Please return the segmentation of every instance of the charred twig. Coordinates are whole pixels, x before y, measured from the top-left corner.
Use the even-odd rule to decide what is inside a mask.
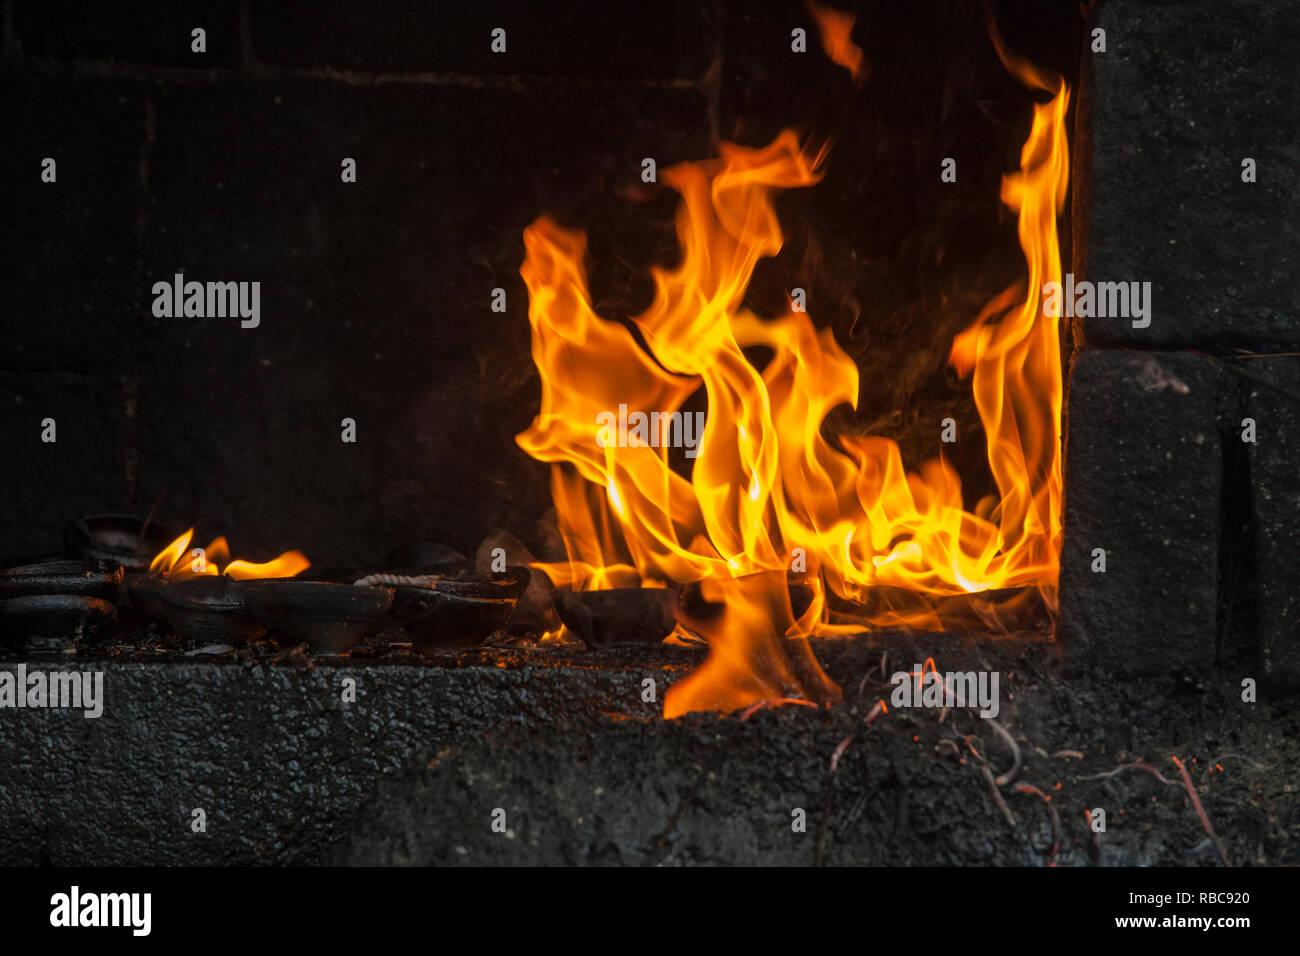
[[[863,695],[867,681],[876,668],[874,664],[864,674],[858,686],[856,697],[860,699]],[[882,681],[887,680],[887,651],[882,651],[881,659],[879,663],[879,667]]]
[[[870,726],[871,722],[882,712],[887,712],[883,700],[878,700],[877,702],[868,713],[865,719],[866,726]]]
[[[498,629],[482,642],[480,646],[487,647],[503,647],[517,643],[524,638],[522,635],[512,635],[502,629]]]
[[[1148,772],[1158,779],[1161,783],[1173,786],[1179,786],[1178,782],[1167,779],[1155,768],[1139,760],[1129,764],[1122,765],[1108,772],[1074,778],[1080,782],[1107,779],[1126,770],[1142,770]]]
[[[1228,759],[1240,759],[1245,761],[1257,770],[1267,769],[1266,765],[1250,758],[1242,754],[1234,753],[1228,753],[1218,756],[1217,761],[1221,762]]]
[[[1213,843],[1222,861],[1226,867],[1232,867],[1221,841],[1215,832],[1202,805],[1197,792],[1183,762],[1176,756],[1172,756],[1173,763],[1177,766],[1191,801],[1203,827]]]
[[[1014,781],[1019,774],[1022,764],[1020,748],[1008,732],[993,718],[985,718],[1012,752],[1013,766],[995,779],[998,786],[1004,786]]]
[[[306,652],[309,646],[307,643],[302,643],[291,648],[285,649],[271,656],[268,661],[271,666],[283,662],[288,662],[301,669],[314,673],[315,665]]]
[[[1002,812],[1009,825],[1014,829],[1017,825],[1015,818],[1002,796],[991,771],[986,765],[979,768],[986,782],[995,803]]]
[[[226,644],[211,644],[185,651],[184,656],[189,657],[209,655],[218,655],[235,652],[237,650],[234,646]]]
[[[829,769],[832,774],[836,772],[840,758],[850,745],[854,739],[855,735],[851,734],[838,743],[831,756]]]

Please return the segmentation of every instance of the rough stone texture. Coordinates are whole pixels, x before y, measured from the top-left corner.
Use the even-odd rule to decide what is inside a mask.
[[[1295,464],[1300,433],[1300,360],[1291,357],[1215,358],[1188,353],[1136,353],[1094,349],[1078,354],[1070,379],[1066,469],[1066,533],[1061,572],[1061,637],[1072,656],[1138,675],[1165,669],[1190,676],[1216,661],[1246,676],[1262,676],[1272,690],[1300,688],[1300,599],[1294,587],[1300,568],[1300,492]],[[1094,547],[1106,548],[1107,573],[1091,572]],[[1242,442],[1243,419],[1255,420],[1257,442]]]
[[[1107,31],[1107,53],[1089,54],[1093,76],[1092,103],[1091,237],[1086,262],[1091,281],[1151,281],[1154,311],[1149,328],[1136,330],[1124,318],[1083,319],[1082,334],[1089,342],[1155,348],[1242,346],[1285,349],[1300,346],[1300,74],[1294,67],[1300,52],[1294,5],[1287,0],[1169,0],[1106,0],[1097,9],[1096,24]],[[1257,160],[1258,182],[1242,183],[1242,159]],[[1216,51],[1207,63],[1204,50]]]
[[[610,79],[695,79],[704,73],[712,57],[716,31],[713,27],[714,4],[672,0],[632,14],[625,6],[600,0],[571,0],[561,5],[546,6],[509,0],[481,0],[472,4],[432,7],[417,0],[391,0],[380,8],[363,0],[343,0],[330,3],[328,16],[320,15],[320,4],[307,0],[292,0],[271,5],[254,5],[250,14],[254,55],[261,62],[294,67],[318,66],[381,72],[542,75]],[[491,53],[491,31],[499,26],[507,32],[507,50],[503,55]]]
[[[1048,864],[1079,865],[1215,864],[1219,859],[1183,789],[1134,771],[1088,780],[1140,758],[1172,775],[1171,755],[1186,760],[1228,858],[1235,863],[1300,863],[1300,818],[1289,769],[1300,759],[1297,714],[1285,703],[1242,704],[1234,676],[1203,673],[1191,682],[1170,674],[1135,682],[1107,667],[1063,667],[1058,645],[951,635],[894,633],[814,643],[817,654],[846,697],[836,709],[760,711],[745,721],[700,715],[668,723],[658,717],[664,687],[701,659],[697,650],[662,648],[584,654],[571,648],[487,648],[420,661],[404,655],[300,666],[302,658],[273,665],[260,647],[214,659],[153,651],[24,660],[29,667],[105,671],[105,711],[98,720],[61,710],[0,710],[0,864],[543,863]],[[995,732],[969,712],[895,708],[864,727],[864,715],[893,689],[885,675],[929,658],[945,670],[987,670],[1000,674],[998,722],[1018,741],[1024,766],[1002,793],[1018,824],[1007,826],[980,771],[984,759],[1000,774],[1013,760]],[[1108,811],[1108,832],[1098,838],[1083,826],[1083,809],[1101,806]],[[1015,783],[1050,792],[1059,815],[1059,841],[1042,800]],[[357,678],[358,702],[341,704],[342,678]],[[194,807],[207,810],[206,834],[189,829]],[[658,680],[659,700],[641,700],[645,676]],[[491,813],[504,808],[508,833],[491,832]],[[791,830],[793,808],[807,811],[806,833]],[[830,756],[847,739],[832,776]],[[0,670],[13,671],[21,658],[7,657]]]
[[[131,439],[130,384],[114,376],[31,372],[17,374],[0,371],[0,447],[4,448],[0,476],[0,560],[8,564],[26,558],[62,552],[62,530],[71,515],[124,507],[129,497],[132,464],[127,457]],[[54,418],[56,442],[42,442],[43,419]]]
[[[1195,348],[1220,356],[1083,352],[1075,363],[1069,391],[1066,502],[1067,535],[1062,570],[1062,637],[1084,656],[1139,670],[1167,666],[1189,674],[1210,659],[1264,676],[1273,688],[1294,688],[1300,680],[1294,578],[1300,567],[1294,437],[1300,430],[1300,379],[1291,358],[1248,358],[1237,353],[1283,351],[1300,346],[1297,213],[1300,209],[1300,126],[1293,13],[1285,3],[1146,3],[1109,0],[1098,5],[1093,24],[1106,30],[1108,52],[1085,55],[1074,183],[1083,190],[1075,270],[1093,281],[1152,281],[1153,318],[1147,330],[1115,317],[1076,320],[1076,342],[1148,348]],[[1120,571],[1114,548],[1108,547],[1109,574],[1093,576],[1087,568],[1101,536],[1146,550],[1140,570]],[[1186,396],[1171,388],[1133,389],[1145,363],[1169,369],[1191,388]],[[1190,51],[1211,44],[1223,53],[1212,66],[1179,50],[1184,42]],[[1262,429],[1256,445],[1241,442],[1241,419],[1254,416]],[[1258,183],[1241,182],[1241,160],[1249,155],[1258,163]]]
[[[662,655],[643,664],[603,658],[602,667],[564,666],[542,651],[525,656],[505,652],[455,659],[445,664],[320,664],[311,672],[284,666],[192,659],[174,662],[27,660],[28,668],[106,670],[104,715],[94,720],[67,710],[3,710],[0,720],[0,864],[177,864],[294,863],[317,856],[343,833],[360,804],[382,776],[431,757],[454,736],[495,731],[509,737],[531,723],[539,726],[607,713],[649,716],[660,706],[641,702],[641,679],[672,677]],[[199,806],[207,812],[207,834],[191,833],[191,810]],[[342,679],[357,679],[357,703],[341,704]],[[0,670],[13,670],[18,661],[0,659]]]
[[[173,66],[189,66],[197,69],[228,66],[240,59],[239,4],[230,0],[193,0],[182,5],[168,0],[138,0],[129,4],[87,3],[74,0],[42,0],[13,3],[12,29],[24,56],[98,61],[121,60]],[[206,30],[206,53],[193,53],[191,31],[198,26]]]
[[[1287,732],[1297,720],[1285,707],[1243,705],[1231,680],[1188,687],[1167,679],[1138,683],[1095,671],[1058,684],[1045,654],[1030,652],[1015,666],[1001,659],[1007,708],[997,718],[1017,738],[1025,762],[1015,782],[1001,788],[1016,827],[1007,824],[962,736],[976,733],[996,774],[1010,763],[992,730],[964,713],[950,713],[945,727],[935,714],[897,709],[865,728],[862,719],[881,683],[867,674],[867,693],[856,710],[760,712],[746,722],[697,716],[675,721],[598,721],[455,742],[425,765],[385,780],[338,849],[333,862],[354,864],[807,865],[1215,865],[1220,861],[1182,786],[1162,784],[1145,772],[1110,772],[1139,758],[1176,778],[1171,756],[1186,760],[1227,858],[1236,865],[1295,863],[1297,856],[1296,795],[1272,760],[1289,761],[1298,748]],[[1085,810],[1107,810],[1107,833],[1094,835],[1085,823]],[[1055,832],[1047,805],[1020,784],[1050,794],[1060,827]],[[493,832],[489,824],[497,807],[505,811],[506,832]],[[795,809],[807,812],[806,832],[794,832]],[[1250,760],[1225,756],[1241,745]]]
[[[1223,372],[1210,360],[1186,353],[1130,353],[1097,349],[1078,354],[1069,379],[1069,416],[1066,443],[1066,522],[1060,582],[1061,604],[1060,636],[1071,655],[1130,674],[1169,672],[1197,674],[1218,657],[1221,542],[1223,513],[1224,428],[1235,406]],[[1105,549],[1106,573],[1092,572],[1093,549]]]
[[[1295,586],[1300,579],[1300,360],[1292,356],[1237,360],[1229,366],[1239,374],[1245,396],[1243,416],[1256,420],[1257,443],[1243,446],[1248,450],[1254,595],[1254,619],[1265,677],[1274,685],[1294,690],[1300,689],[1300,590]]]

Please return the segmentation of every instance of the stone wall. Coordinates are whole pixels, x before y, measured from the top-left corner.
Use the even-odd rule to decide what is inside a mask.
[[[1069,383],[1061,638],[1078,655],[1136,673],[1168,671],[1194,677],[1215,662],[1284,687],[1300,687],[1300,532],[1300,359],[1300,226],[1300,115],[1293,8],[1283,2],[1108,2],[1097,7],[1091,28],[1105,31],[1106,51],[1086,54],[1076,160],[1077,279],[1150,283],[1150,320],[1093,316],[1074,321],[1077,350]],[[1098,571],[1098,549],[1105,551],[1105,572]]]

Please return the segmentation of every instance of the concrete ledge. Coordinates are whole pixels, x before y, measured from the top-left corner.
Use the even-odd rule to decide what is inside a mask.
[[[698,654],[660,652],[587,661],[545,651],[469,653],[430,663],[317,663],[313,669],[227,660],[23,660],[29,670],[105,671],[103,715],[94,720],[74,710],[0,710],[0,864],[209,864],[294,863],[317,856],[336,839],[380,778],[433,753],[456,737],[514,733],[528,725],[548,725],[605,714],[655,716],[662,704],[641,701],[642,678],[655,677],[661,692]],[[207,833],[191,833],[191,812],[198,807],[206,811]],[[342,702],[345,677],[356,680],[356,703]],[[19,660],[0,661],[0,670],[15,670]]]

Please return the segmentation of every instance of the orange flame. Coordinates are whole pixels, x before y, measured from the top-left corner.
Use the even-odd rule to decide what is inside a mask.
[[[851,30],[857,19],[856,15],[833,9],[809,0],[808,7],[818,24],[823,50],[834,63],[847,69],[857,84],[861,85],[868,77],[863,51],[851,40]]]
[[[176,578],[224,574],[236,579],[293,577],[310,567],[310,563],[302,553],[296,550],[287,551],[271,561],[259,564],[241,560],[231,560],[229,547],[223,535],[214,539],[207,548],[190,552],[189,548],[194,528],[190,528],[157,554],[150,564],[149,572]]]
[[[1048,89],[1051,101],[1037,105],[1018,171],[1003,178],[1002,200],[1019,215],[1019,237],[1028,265],[1028,290],[1007,289],[954,340],[949,361],[972,385],[998,495],[965,509],[960,475],[940,456],[908,472],[895,441],[874,435],[823,436],[825,417],[839,404],[858,405],[858,369],[828,330],[818,331],[803,310],[764,320],[741,306],[756,262],[779,252],[783,240],[773,204],[774,190],[814,185],[822,149],[801,146],[792,130],[760,150],[725,144],[718,160],[681,164],[663,172],[664,181],[682,196],[675,224],[683,255],[676,269],[654,269],[655,300],[629,327],[594,312],[583,265],[586,237],[543,216],[525,230],[522,276],[529,291],[532,353],[543,383],[539,415],[516,440],[533,458],[552,463],[552,492],[568,561],[540,565],[558,585],[581,590],[701,582],[705,597],[726,602],[720,618],[686,624],[709,639],[710,656],[700,670],[668,690],[664,716],[740,706],[797,692],[819,702],[836,699],[839,689],[820,671],[805,638],[884,624],[942,627],[928,600],[1005,588],[1037,587],[1053,604],[1061,537],[1060,425],[1062,382],[1058,320],[1043,313],[1039,289],[1061,275],[1056,218],[1063,206],[1067,181],[1066,85],[1008,57],[995,39],[1007,68],[1028,84]],[[666,446],[683,442],[701,390],[708,410],[693,462]],[[839,32],[826,30],[828,52],[847,59],[849,17],[821,10]],[[918,596],[918,607],[869,609],[871,595],[889,587]],[[798,572],[813,601],[796,620],[790,606],[788,582]],[[761,370],[743,354],[762,345],[773,355]],[[613,415],[619,418],[618,441],[610,441]]]

